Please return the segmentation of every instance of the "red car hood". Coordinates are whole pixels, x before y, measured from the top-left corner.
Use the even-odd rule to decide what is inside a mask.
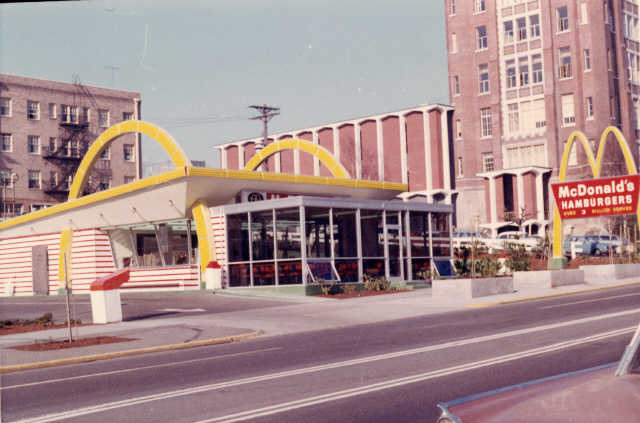
[[[600,423],[613,421],[617,423],[640,423],[640,374],[632,374],[615,377],[613,367],[601,367],[594,370],[575,373],[508,388],[493,394],[480,395],[463,400],[455,401],[442,405],[451,413],[460,419],[461,423]]]

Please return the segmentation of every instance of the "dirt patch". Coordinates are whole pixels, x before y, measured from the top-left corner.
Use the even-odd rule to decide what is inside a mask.
[[[125,338],[109,336],[97,336],[99,337],[83,338],[71,341],[58,341],[40,342],[32,344],[8,347],[12,349],[24,351],[47,351],[89,346],[106,344],[133,341],[137,339],[131,338]]]
[[[381,295],[397,293],[405,292],[409,292],[411,290],[393,290],[391,291],[357,291],[348,293],[346,292],[325,295],[321,294],[315,296],[326,298],[337,299],[345,299],[363,297]]]

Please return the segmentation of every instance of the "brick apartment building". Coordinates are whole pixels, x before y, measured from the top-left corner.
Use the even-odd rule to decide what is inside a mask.
[[[452,108],[446,105],[432,104],[376,115],[368,116],[270,135],[267,144],[289,138],[297,138],[312,142],[325,148],[339,160],[353,178],[358,179],[408,184],[408,192],[401,195],[405,198],[424,198],[429,202],[439,202],[451,204],[455,201],[455,195],[451,157],[451,126]],[[278,153],[270,157],[263,166],[265,171],[318,176],[331,176],[329,170],[310,154],[295,149]],[[221,168],[242,169],[256,152],[256,148],[263,148],[262,136],[214,146],[220,153]]]
[[[0,75],[0,220],[43,208],[66,200],[75,171],[91,143],[107,128],[120,121],[140,118],[140,93],[95,87],[84,86],[80,82],[66,83],[4,74]],[[140,176],[140,139],[138,134],[128,134],[122,136],[103,153],[95,166],[85,192],[93,192],[133,181]]]
[[[445,6],[450,98],[455,110],[453,121],[458,225],[470,227],[476,215],[484,226],[496,231],[515,221],[526,221],[540,229],[549,223],[552,201],[548,183],[557,176],[565,142],[574,130],[583,131],[595,151],[603,129],[612,124],[621,129],[637,158],[638,152],[638,99],[640,95],[640,42],[638,26],[640,0],[546,0],[444,0]],[[575,148],[570,157],[569,178],[591,178],[591,173],[582,148]],[[613,147],[605,157],[603,175],[620,174],[615,168],[623,162]]]

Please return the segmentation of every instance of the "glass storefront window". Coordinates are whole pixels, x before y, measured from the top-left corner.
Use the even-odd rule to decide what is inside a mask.
[[[341,283],[352,282],[358,282],[358,259],[335,259],[335,267],[340,277]]]
[[[385,259],[363,259],[363,273],[373,277],[385,277]]]
[[[265,260],[274,260],[274,238],[273,215],[273,210],[266,210],[268,211],[252,212],[251,215],[251,230],[252,252],[254,261]]]
[[[301,242],[300,215],[298,207],[291,209],[286,209],[276,210],[276,225],[277,247],[277,259],[301,258]]]
[[[451,255],[449,228],[449,215],[445,213],[431,213],[432,225],[432,241],[433,257],[445,257]]]
[[[425,279],[425,276],[430,275],[430,259],[411,259],[411,280],[421,280]]]
[[[228,252],[229,262],[249,261],[249,242],[248,219],[248,213],[242,213],[244,214],[227,215],[227,224]]]
[[[329,208],[324,208],[307,207],[305,210],[305,226],[307,257],[314,258],[327,258],[331,257],[330,244],[329,219]]]
[[[357,257],[357,236],[356,209],[333,209],[333,225],[334,253],[335,257]]]
[[[248,263],[244,264],[233,264],[229,265],[229,287],[235,287],[250,286],[250,268]]]
[[[418,212],[410,211],[410,234],[411,256],[414,257],[429,257],[429,242],[428,213],[424,212]]]
[[[361,210],[361,226],[362,248],[362,253],[363,257],[384,257],[384,239],[382,213],[382,210]],[[383,266],[383,276],[384,274],[384,264]]]
[[[263,263],[254,263],[252,267],[253,271],[253,285],[256,286],[275,285],[275,267],[273,262],[265,262]]]
[[[282,261],[278,263],[278,285],[285,285],[302,284],[302,262],[299,260],[294,260],[292,261]]]
[[[313,283],[314,279],[317,284],[320,279],[327,281],[338,280],[337,276],[333,269],[333,267],[330,260],[311,260],[307,263],[309,271],[313,276],[313,279],[309,278],[307,283]]]

